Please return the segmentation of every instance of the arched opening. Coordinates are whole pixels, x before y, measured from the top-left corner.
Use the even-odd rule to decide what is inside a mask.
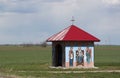
[[[56,68],[58,66],[62,66],[62,52],[63,54],[62,50],[62,46],[59,44],[58,43],[55,47],[55,60],[54,58],[55,62],[55,63]]]

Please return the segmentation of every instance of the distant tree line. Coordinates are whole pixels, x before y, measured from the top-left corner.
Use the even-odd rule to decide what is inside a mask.
[[[44,40],[43,42],[35,44],[31,43],[27,43],[17,44],[0,44],[0,46],[21,46],[26,47],[35,46],[39,46],[44,47],[51,46],[51,44],[47,44],[46,40],[45,42]]]

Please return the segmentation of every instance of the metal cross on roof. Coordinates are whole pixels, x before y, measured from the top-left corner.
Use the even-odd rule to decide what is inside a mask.
[[[74,24],[74,20],[75,21],[73,16],[72,17],[72,21],[71,19],[72,22],[72,26]]]

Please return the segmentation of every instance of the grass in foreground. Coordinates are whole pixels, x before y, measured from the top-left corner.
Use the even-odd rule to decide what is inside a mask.
[[[26,78],[28,77],[29,78],[29,77],[34,78],[119,78],[120,77],[120,73],[114,73],[116,72],[110,73],[61,73],[63,74],[59,73],[47,73],[43,72],[45,73],[39,72],[28,72],[24,73],[26,72],[22,73],[23,72],[19,73],[21,72],[17,73],[14,73],[21,76],[22,76]]]
[[[64,78],[64,76],[68,78],[101,78],[111,78],[115,77],[116,78],[120,77],[120,73],[92,73],[76,74],[72,73],[68,74],[60,74],[44,73],[39,71],[58,71],[63,70],[61,71],[73,70],[71,69],[65,69],[67,70],[59,69],[50,69],[49,66],[51,66],[51,47],[47,47],[45,48],[37,46],[30,47],[12,46],[0,46],[0,72],[6,73],[9,74],[13,74],[22,76],[26,78],[27,76],[37,77],[54,78],[60,78],[60,77]],[[111,70],[116,70],[114,69],[120,70],[120,46],[96,46],[95,49],[95,66],[100,68],[98,69],[87,69],[88,71],[97,70],[106,70],[104,69]],[[77,71],[82,70],[82,71],[86,69],[73,69]],[[18,72],[20,71],[26,71],[24,72]]]

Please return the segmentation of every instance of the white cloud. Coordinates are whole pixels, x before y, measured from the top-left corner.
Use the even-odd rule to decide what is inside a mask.
[[[70,21],[72,16],[74,16],[76,21],[75,20],[75,25],[77,25],[83,29],[98,37],[104,41],[105,38],[106,40],[108,36],[111,37],[111,41],[113,41],[113,44],[115,39],[120,39],[116,34],[120,33],[120,22],[119,24],[120,17],[120,13],[119,0],[74,0],[29,0],[0,0],[0,34],[1,40],[0,38],[0,43],[9,43],[29,42],[39,42],[46,39],[46,38],[55,33],[58,32],[71,24],[71,22]],[[108,5],[112,5],[112,8],[111,6],[107,6],[106,8],[106,4]],[[114,43],[120,44],[119,40],[118,42]],[[113,6],[116,5],[118,6]],[[113,31],[115,32],[110,32]]]
[[[104,3],[112,5],[110,4],[115,5],[116,5],[120,4],[120,0],[103,0]]]
[[[4,36],[2,32],[2,35],[0,32],[0,44],[14,44],[27,43],[39,43],[43,41],[48,38],[49,34],[45,32],[36,32],[32,33],[25,33],[21,35],[20,34],[16,35],[10,34],[5,34],[4,32]]]
[[[35,5],[37,4],[38,0],[35,1],[31,0],[1,0],[0,3],[0,12],[10,12],[23,13],[28,13],[35,12],[37,7]]]

